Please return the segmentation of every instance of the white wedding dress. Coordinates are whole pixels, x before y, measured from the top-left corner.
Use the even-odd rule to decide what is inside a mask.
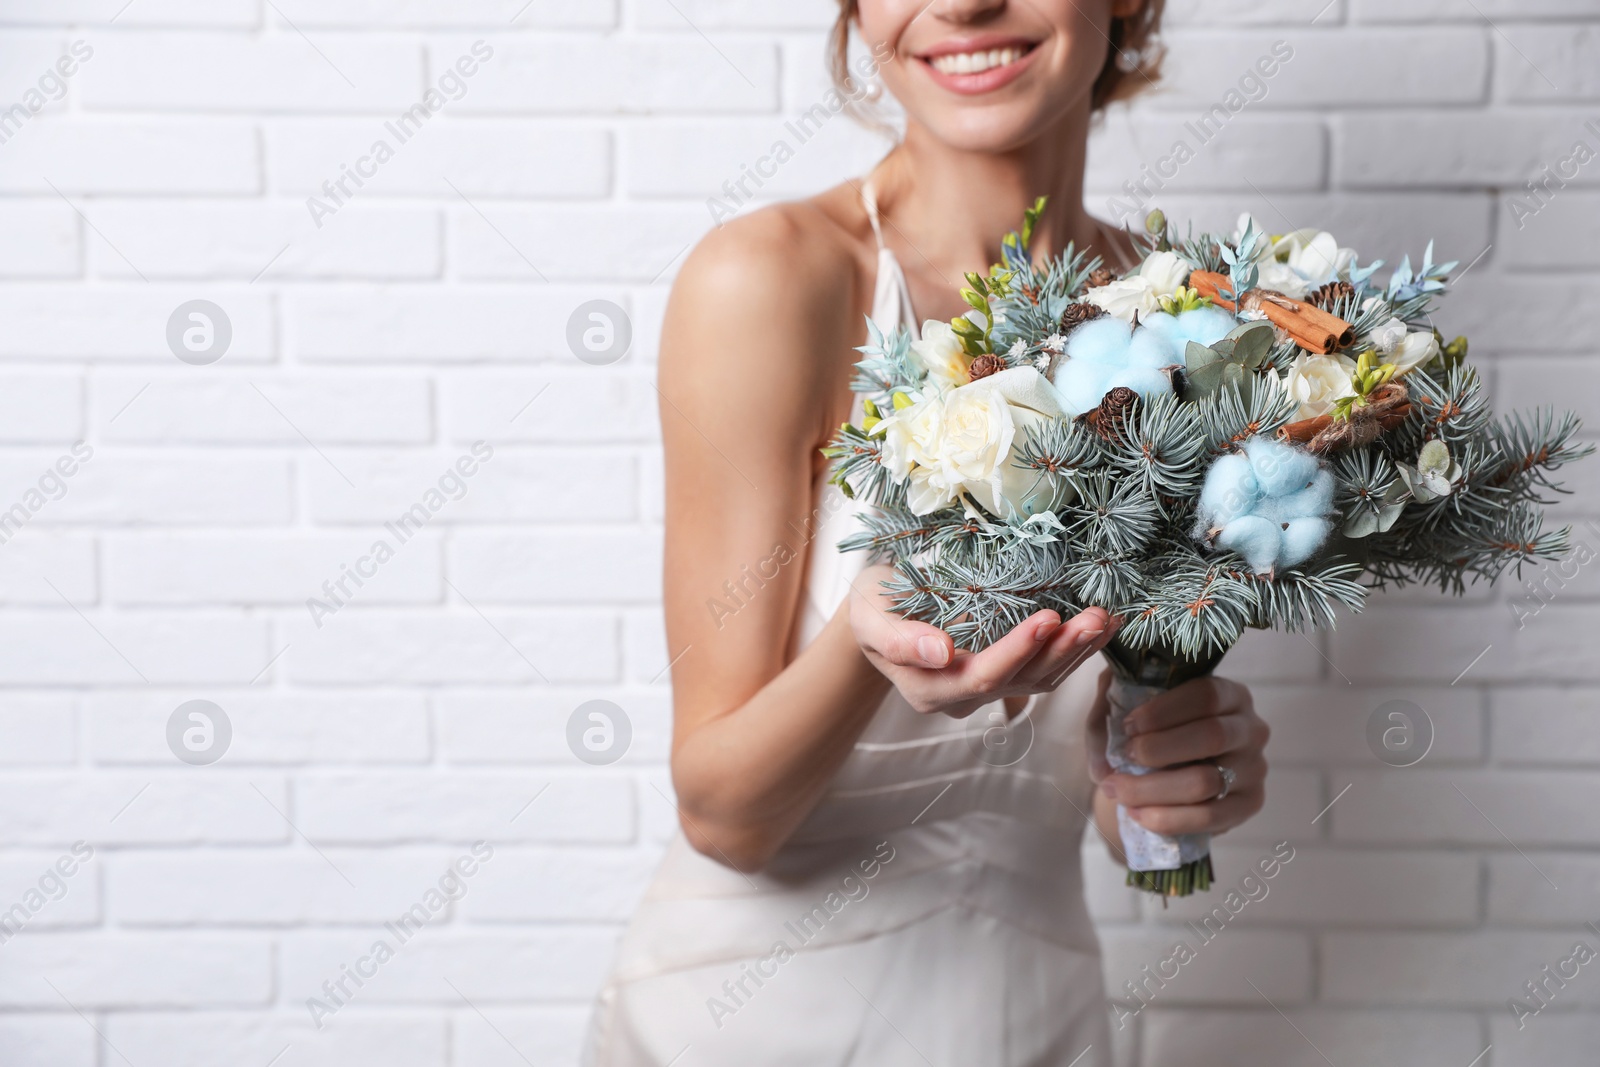
[[[895,691],[884,700],[818,805],[763,873],[746,876],[707,858],[676,836],[619,947],[616,962],[598,997],[582,1063],[589,1067],[1103,1067],[1111,1061],[1098,941],[1086,910],[1079,849],[1092,801],[1081,728],[1098,672],[1096,660],[1072,675],[1054,695],[1034,699],[1007,730],[998,702],[964,721],[915,713]],[[836,543],[854,527],[854,512],[834,486],[818,487],[827,520],[810,547],[803,639],[808,642],[838,607],[865,554],[837,552]],[[862,190],[880,248],[872,318],[887,332],[903,323],[916,331],[904,275],[883,241],[872,192]]]

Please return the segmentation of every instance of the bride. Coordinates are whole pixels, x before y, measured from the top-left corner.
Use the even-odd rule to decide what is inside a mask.
[[[1082,208],[1087,133],[1096,110],[1151,84],[1162,0],[841,0],[834,70],[850,96],[844,46],[853,31],[884,61],[878,74],[907,114],[904,139],[863,179],[740,218],[706,237],[685,264],[673,290],[661,341],[660,380],[666,471],[665,607],[675,706],[672,769],[680,829],[625,936],[596,1006],[584,1059],[592,1067],[799,1065],[1093,1067],[1111,1062],[1098,942],[1085,906],[1079,844],[1089,822],[1116,852],[1116,803],[1159,832],[1228,831],[1262,808],[1267,730],[1243,685],[1214,678],[1187,683],[1132,712],[1132,756],[1155,771],[1140,777],[1111,773],[1105,762],[1103,646],[1119,622],[1100,607],[1065,620],[1041,610],[978,655],[956,649],[947,633],[888,613],[879,585],[887,570],[835,549],[856,520],[847,500],[828,484],[819,449],[842,421],[860,421],[847,385],[868,314],[886,331],[963,314],[959,279],[999,259],[999,241],[1040,193],[1050,198],[1033,240],[1038,255],[1075,243],[1126,270],[1132,246]]]

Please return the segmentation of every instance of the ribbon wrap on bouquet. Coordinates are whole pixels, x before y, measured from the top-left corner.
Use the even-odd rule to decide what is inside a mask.
[[[1125,807],[1119,803],[1117,807],[1118,826],[1128,869],[1136,872],[1173,870],[1206,857],[1210,851],[1210,834],[1200,833],[1167,836],[1141,826],[1130,818]],[[1161,687],[1133,683],[1114,671],[1107,695],[1109,705],[1107,751],[1108,761],[1117,772],[1138,775],[1148,774],[1151,769],[1135,763],[1126,754],[1128,738],[1124,728],[1127,714],[1165,690]]]

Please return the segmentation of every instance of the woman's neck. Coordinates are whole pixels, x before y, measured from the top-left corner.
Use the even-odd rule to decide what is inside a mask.
[[[903,245],[946,279],[959,280],[966,270],[982,271],[1000,259],[1000,238],[1021,226],[1024,211],[1042,194],[1050,201],[1034,232],[1033,247],[1036,254],[1052,255],[1071,241],[1079,248],[1091,247],[1104,257],[1118,259],[1115,251],[1103,247],[1103,229],[1083,207],[1083,182],[1090,115],[1086,106],[1063,117],[1047,134],[1022,147],[1003,153],[975,152],[953,148],[913,122],[904,139],[881,163],[872,176],[881,207],[892,225],[885,238]]]

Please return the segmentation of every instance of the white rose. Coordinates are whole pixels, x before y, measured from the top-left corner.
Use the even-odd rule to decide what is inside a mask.
[[[1348,357],[1301,353],[1296,358],[1280,384],[1299,405],[1295,416],[1296,420],[1316,417],[1331,412],[1335,401],[1355,394],[1352,377],[1357,364]]]
[[[1157,297],[1175,295],[1180,287],[1184,286],[1193,268],[1185,259],[1170,251],[1158,251],[1146,258],[1140,268],[1139,277],[1148,281]]]
[[[1040,509],[1034,495],[1048,490],[1037,473],[1015,467],[1011,462],[1015,446],[1026,439],[1027,429],[1063,414],[1047,381],[1033,368],[1019,367],[995,374],[952,392],[946,399],[940,449],[943,480],[955,491],[965,492],[993,514],[1003,517],[1031,514]]]
[[[1439,355],[1441,351],[1437,337],[1430,330],[1409,332],[1385,361],[1396,365],[1395,377],[1399,377],[1425,365]]]
[[[1387,356],[1394,352],[1406,339],[1408,328],[1405,321],[1392,317],[1387,322],[1371,331],[1368,339],[1380,355]]]
[[[944,404],[937,395],[896,411],[883,420],[882,463],[896,481],[906,483],[909,505],[916,514],[926,514],[954,503],[957,495],[944,478],[940,458],[940,448],[944,423]]]
[[[923,323],[920,339],[910,343],[915,359],[929,375],[929,387],[942,393],[965,384],[969,381],[970,357],[965,354],[958,336],[947,321],[929,320]]]
[[[1142,317],[1153,314],[1160,309],[1158,294],[1151,280],[1140,274],[1129,278],[1114,281],[1105,286],[1088,289],[1083,300],[1099,307],[1109,314],[1132,323],[1136,314]]]
[[[1331,233],[1302,229],[1281,236],[1270,242],[1263,242],[1257,254],[1258,284],[1263,288],[1275,290],[1291,297],[1300,298],[1319,286],[1339,278],[1347,278],[1349,269],[1356,259],[1355,250],[1340,247]],[[1240,217],[1240,233],[1248,219],[1248,215]]]

